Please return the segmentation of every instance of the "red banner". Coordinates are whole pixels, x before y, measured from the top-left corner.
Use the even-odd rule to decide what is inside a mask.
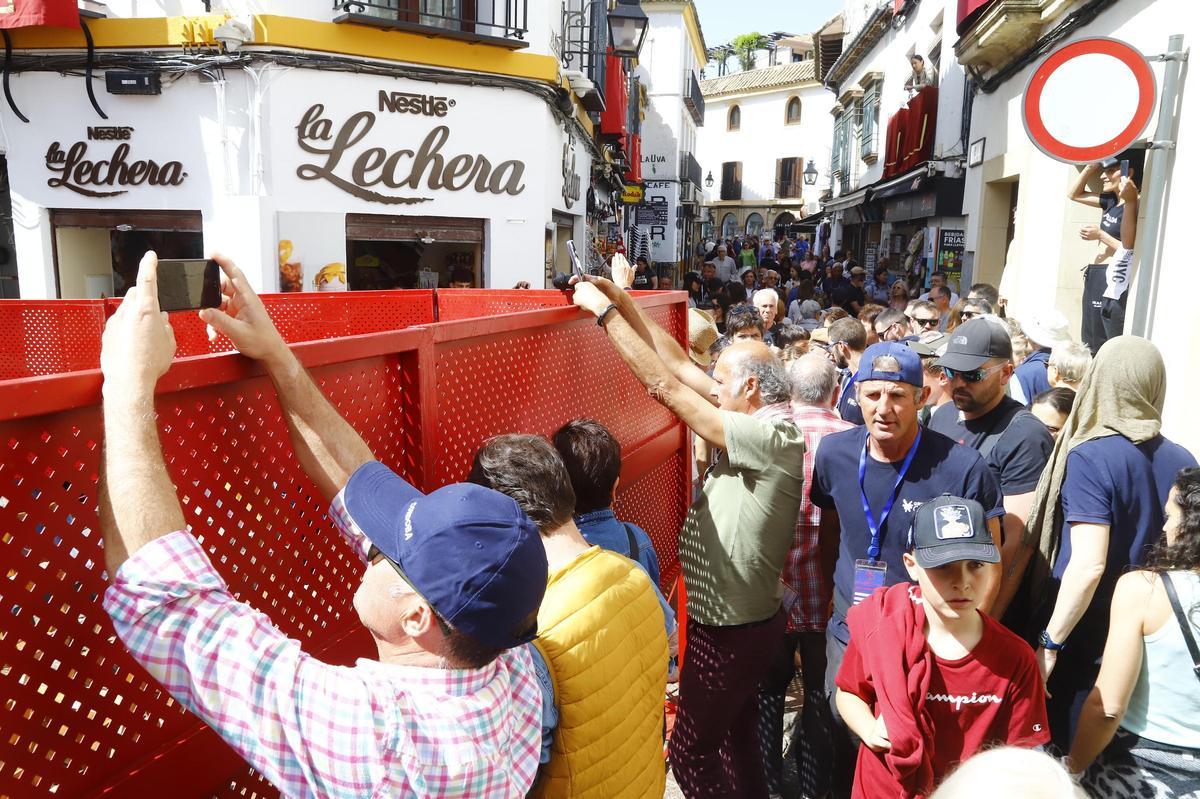
[[[956,30],[960,35],[974,23],[978,16],[977,12],[992,2],[992,0],[958,0],[958,9]]]
[[[68,28],[80,28],[79,14],[76,0],[0,0],[0,28],[9,29],[37,26]]]

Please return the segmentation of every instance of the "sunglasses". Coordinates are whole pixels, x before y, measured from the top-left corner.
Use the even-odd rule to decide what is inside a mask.
[[[453,631],[449,624],[433,607],[432,603],[417,590],[399,564],[392,560],[375,545],[371,545],[367,554],[367,562],[373,565],[381,559],[386,560],[395,570],[400,577],[431,610],[443,634],[449,636]]]
[[[979,383],[988,375],[1003,368],[1005,364],[998,364],[986,369],[978,369],[967,371],[951,369],[947,367],[943,367],[943,371],[949,381],[953,381],[956,377],[968,383]]]
[[[965,320],[971,319],[976,317],[980,315],[979,312],[973,311],[964,311],[960,313],[960,319]]]
[[[940,322],[940,317],[928,318],[909,317],[911,321],[915,322],[923,327],[927,328],[936,327]]]

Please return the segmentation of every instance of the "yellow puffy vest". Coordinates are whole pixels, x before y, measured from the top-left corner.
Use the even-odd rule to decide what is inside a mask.
[[[529,796],[598,799],[662,797],[665,789],[663,746],[664,695],[668,656],[663,614],[648,575],[630,559],[593,546],[562,569],[551,574],[538,617],[537,646],[550,668],[559,718],[549,761],[543,768]]]

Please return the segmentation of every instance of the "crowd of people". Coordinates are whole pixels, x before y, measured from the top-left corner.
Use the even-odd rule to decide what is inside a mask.
[[[1065,318],[1049,309],[1010,320],[995,287],[977,283],[959,298],[943,274],[921,296],[883,269],[869,275],[845,252],[823,259],[796,245],[797,266],[763,269],[763,247],[741,241],[736,260],[722,244],[689,282],[689,347],[656,324],[630,295],[646,270],[615,258],[611,277],[574,278],[572,301],[591,315],[637,381],[693,432],[696,492],[677,540],[687,607],[672,606],[661,590],[658,556],[648,534],[612,511],[621,471],[621,446],[603,424],[571,419],[548,438],[516,431],[482,443],[465,482],[424,494],[375,459],[362,438],[334,409],[284,342],[240,269],[221,256],[223,307],[199,312],[203,320],[260,363],[273,383],[298,461],[327,500],[334,524],[365,565],[353,604],[379,655],[346,668],[320,663],[230,592],[187,527],[165,466],[154,420],[153,387],[172,361],[175,339],[157,306],[153,253],[105,329],[102,356],[105,428],[100,510],[110,587],[103,600],[121,640],[152,675],[288,796],[660,797],[668,765],[685,797],[766,797],[783,793],[784,757],[793,758],[806,797],[1107,796],[1200,797],[1200,617],[1200,472],[1195,457],[1160,431],[1167,371],[1153,343],[1115,335],[1094,352],[1072,341]],[[799,677],[802,707],[788,729],[784,700]],[[677,680],[677,716],[668,739],[663,696]],[[686,650],[680,654],[677,614],[687,609]]]

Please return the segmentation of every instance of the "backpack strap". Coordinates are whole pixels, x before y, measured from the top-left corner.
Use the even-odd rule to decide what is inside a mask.
[[[640,548],[637,543],[635,536],[632,529],[629,524],[622,522],[627,535],[631,560],[639,561],[640,552]]]
[[[1191,630],[1191,625],[1183,610],[1168,572],[1162,572],[1161,576],[1167,596],[1181,629],[1187,647],[1193,662],[1193,672],[1200,681],[1200,649]]]

